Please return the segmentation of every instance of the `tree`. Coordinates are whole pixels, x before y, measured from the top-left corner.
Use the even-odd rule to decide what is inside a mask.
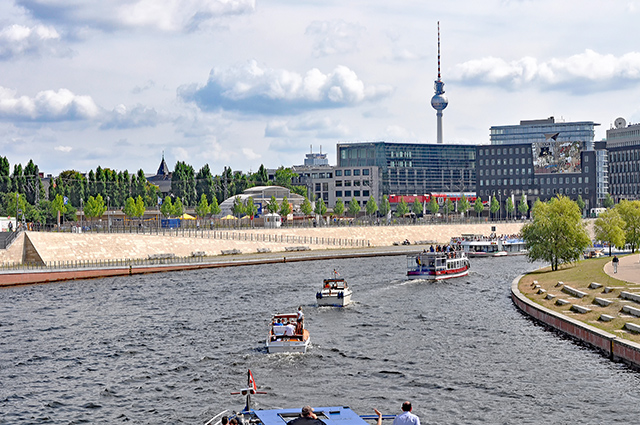
[[[365,210],[368,215],[371,216],[377,212],[378,208],[377,204],[373,196],[371,195],[368,200],[365,206]]]
[[[623,229],[626,223],[622,219],[617,209],[608,209],[600,214],[594,223],[594,235],[596,239],[608,243],[609,247],[609,256],[611,256],[612,246],[614,245],[619,248],[625,245],[625,233]]]
[[[196,193],[195,173],[193,167],[181,161],[178,161],[175,166],[174,172],[172,173],[171,180],[171,192],[175,195],[176,199],[180,198],[182,202],[187,205],[194,205]]]
[[[513,212],[515,211],[515,206],[511,198],[512,197],[507,197],[506,201],[505,202],[505,207],[507,214],[507,219],[513,216]]]
[[[196,206],[195,211],[196,215],[201,218],[201,217],[205,217],[210,214],[211,210],[207,199],[207,195],[205,193],[201,193],[200,200],[199,204]]]
[[[470,204],[468,200],[464,194],[461,197],[460,201],[458,203],[458,212],[464,216],[466,213],[470,208]]]
[[[275,196],[273,195],[272,194],[270,201],[267,203],[266,208],[269,212],[273,214],[278,212],[280,208]]]
[[[603,201],[603,206],[606,208],[610,208],[614,206],[614,201],[610,194],[608,193],[607,192]]]
[[[84,207],[84,215],[90,219],[101,217],[106,212],[107,208],[104,201],[103,196],[97,193],[96,197],[90,196],[87,201]]]
[[[57,194],[53,201],[52,201],[50,206],[52,214],[54,217],[58,217],[59,215],[63,215],[67,210],[67,206],[66,206],[62,195],[58,194]],[[60,224],[59,221],[58,224]]]
[[[355,218],[357,215],[361,210],[361,208],[357,200],[353,197],[348,206],[349,214],[353,216]]]
[[[252,218],[256,215],[257,215],[258,209],[257,205],[254,202],[254,201],[253,197],[249,196],[245,201],[244,206],[244,214],[245,214]]]
[[[205,195],[207,199],[207,203],[215,197],[214,190],[214,183],[212,174],[208,164],[205,164],[197,173],[195,177],[195,181],[196,199],[199,199],[202,203],[202,195]],[[208,214],[204,214],[204,216]]]
[[[474,206],[474,210],[476,213],[478,218],[484,209],[484,204],[483,206],[482,200],[480,196],[478,196],[475,201]]]
[[[137,214],[135,202],[135,201],[132,197],[128,197],[125,202],[125,205],[123,211],[127,217],[134,218]]]
[[[525,217],[529,209],[529,207],[526,201],[526,198],[524,194],[522,194],[520,201],[518,205],[518,210],[522,217]]]
[[[578,195],[576,202],[581,211],[584,217],[584,212],[586,205],[586,204],[581,195]]]
[[[626,242],[631,245],[632,252],[635,252],[635,249],[640,246],[640,201],[632,201],[622,200],[616,205],[615,209],[619,212],[620,216],[625,223],[624,229]]]
[[[215,196],[213,196],[212,199],[212,201],[210,205],[210,214],[213,215],[217,215],[221,213],[221,209]]]
[[[320,216],[322,217],[326,214],[327,210],[326,204],[324,202],[322,198],[319,198],[316,202],[314,212]]]
[[[170,217],[173,213],[174,210],[172,201],[170,196],[166,196],[162,203],[161,208],[160,206],[160,211],[165,218],[166,218]]]
[[[234,216],[240,217],[241,216],[245,213],[245,208],[240,196],[235,196],[231,210]]]
[[[275,175],[275,181],[276,185],[288,188],[291,188],[293,178],[298,177],[298,174],[294,172],[291,168],[286,168],[282,166],[276,170]]]
[[[558,269],[559,264],[576,261],[581,257],[584,250],[591,243],[587,232],[582,221],[581,214],[577,204],[566,197],[560,195],[546,202],[536,201],[532,210],[533,221],[524,225],[521,231],[522,236],[528,250],[527,254],[530,261],[543,260],[549,262],[553,271]]]
[[[338,198],[334,207],[333,210],[334,215],[338,216],[342,216],[343,215],[345,210],[345,206],[343,200],[340,198]]]
[[[403,217],[407,214],[409,213],[409,208],[406,202],[403,197],[401,197],[396,208],[396,216],[399,217]]]
[[[389,200],[388,199],[387,195],[384,195],[382,201],[380,205],[379,211],[381,215],[382,216],[386,217],[389,213],[391,209]]]
[[[177,197],[173,205],[173,215],[177,216],[178,217],[182,216],[184,212],[184,207],[182,201],[180,197]]]
[[[286,196],[284,196],[282,201],[279,212],[282,217],[286,218],[292,211],[291,205],[290,204]]]
[[[436,215],[438,212],[440,208],[437,202],[436,197],[431,197],[428,207],[429,210],[432,215]]]
[[[421,215],[423,211],[423,207],[422,202],[421,203],[417,197],[416,198],[413,204],[412,205],[412,211],[416,216]]]
[[[498,212],[500,208],[500,204],[496,197],[494,195],[491,200],[490,209],[490,211],[494,218],[496,212]]]
[[[447,199],[445,203],[443,211],[445,215],[449,215],[454,209],[454,205],[451,199]]]
[[[313,210],[313,208],[308,198],[305,196],[303,201],[300,207],[301,212],[306,216],[308,216],[312,214]]]
[[[142,196],[138,195],[136,198],[135,204],[136,208],[136,217],[141,218],[143,217],[146,211],[146,208],[144,200]]]

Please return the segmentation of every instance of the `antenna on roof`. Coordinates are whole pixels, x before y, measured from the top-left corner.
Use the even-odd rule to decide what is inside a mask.
[[[438,20],[437,25],[438,40],[437,45],[438,53],[437,57],[438,63],[438,80],[442,79],[441,78],[441,74],[440,55],[440,37],[439,26],[439,22]]]

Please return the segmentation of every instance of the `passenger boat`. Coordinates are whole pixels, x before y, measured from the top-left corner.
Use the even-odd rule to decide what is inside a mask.
[[[324,279],[322,288],[316,294],[316,301],[318,306],[331,306],[342,307],[349,304],[351,300],[352,291],[349,287],[345,279],[339,277],[339,273],[334,269],[332,278]]]
[[[422,253],[407,256],[407,268],[408,266],[407,276],[411,279],[422,279],[434,281],[460,277],[468,275],[470,264],[468,259],[463,250],[454,250],[450,252],[438,252],[423,251]]]
[[[272,319],[266,341],[266,345],[268,353],[306,353],[308,347],[310,343],[310,336],[308,330],[303,326],[297,327],[297,313],[291,314],[275,314]],[[291,324],[296,328],[292,335],[285,335],[287,324]]]
[[[451,239],[451,245],[459,245],[469,258],[478,257],[494,257],[518,255],[525,255],[527,252],[525,241],[517,236],[497,237],[469,234],[463,236]]]
[[[248,371],[248,387],[230,394],[241,394],[246,396],[246,406],[239,412],[224,410],[204,424],[206,425],[220,425],[224,415],[227,415],[229,420],[236,418],[239,425],[286,425],[286,423],[301,416],[301,406],[293,408],[267,409],[263,410],[259,409],[253,410],[251,404],[251,396],[255,394],[266,394],[266,392],[258,391],[257,387],[251,371]],[[376,415],[359,415],[349,408],[345,406],[343,400],[341,400],[340,406],[320,407],[312,407],[313,411],[318,418],[327,425],[370,425],[366,420],[375,421],[379,417]],[[381,419],[388,420],[395,419],[395,415],[383,415]]]

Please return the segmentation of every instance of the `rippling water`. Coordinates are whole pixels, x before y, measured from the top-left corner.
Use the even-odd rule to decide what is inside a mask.
[[[523,258],[473,259],[471,276],[437,284],[404,280],[404,257],[375,258],[252,266],[59,283],[0,289],[0,424],[155,423],[202,424],[224,409],[241,409],[244,400],[228,393],[245,385],[247,369],[251,367],[259,387],[269,393],[253,399],[257,407],[266,408],[312,405],[349,405],[359,413],[372,413],[375,406],[386,414],[397,413],[402,400],[410,399],[423,423],[458,424],[604,424],[616,422],[635,423],[640,415],[640,374],[539,326],[518,312],[509,298],[510,282],[516,275],[533,267]],[[306,355],[267,355],[264,346],[268,320],[274,312],[292,312],[302,304],[313,343]],[[314,295],[322,279],[336,267],[353,287],[355,304],[343,309],[314,307]]]

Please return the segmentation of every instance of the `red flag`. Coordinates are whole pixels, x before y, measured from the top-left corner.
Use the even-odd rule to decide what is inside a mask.
[[[249,369],[248,373],[249,377],[248,383],[249,387],[253,389],[255,391],[257,391],[257,387],[251,371]]]

